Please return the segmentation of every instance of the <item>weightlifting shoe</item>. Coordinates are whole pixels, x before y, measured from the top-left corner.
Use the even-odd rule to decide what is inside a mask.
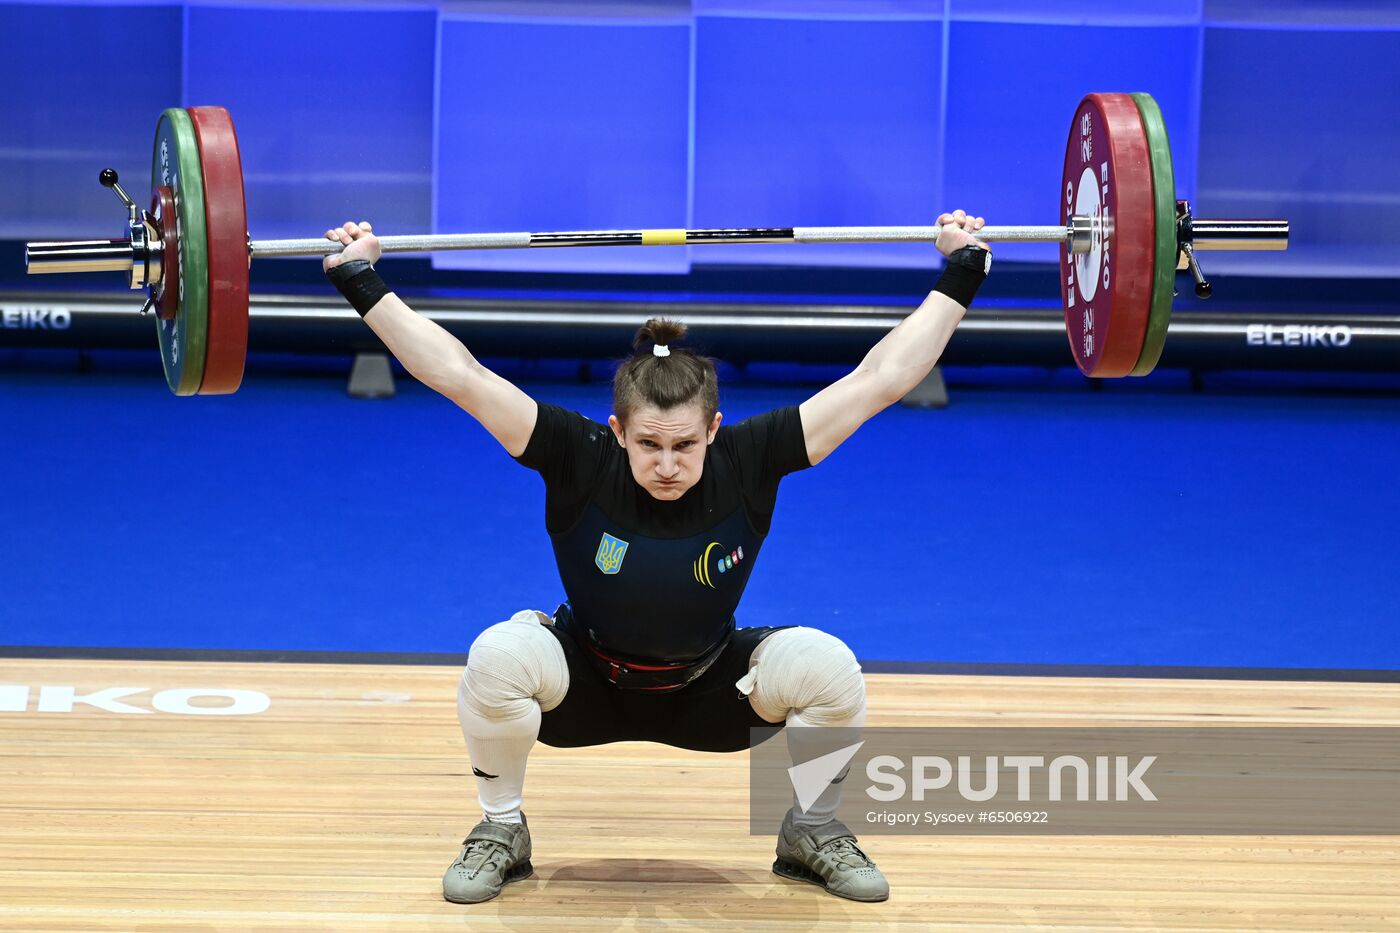
[[[464,841],[462,849],[443,877],[443,895],[446,900],[456,903],[479,903],[497,896],[505,884],[526,879],[532,874],[531,843],[528,827],[523,818],[520,824],[498,823],[483,820],[474,827]]]
[[[889,894],[888,882],[876,865],[856,844],[856,838],[843,823],[833,820],[815,828],[795,824],[791,809],[785,817],[779,834],[773,871],[782,877],[816,884],[832,894],[853,900],[872,902],[887,900]]]

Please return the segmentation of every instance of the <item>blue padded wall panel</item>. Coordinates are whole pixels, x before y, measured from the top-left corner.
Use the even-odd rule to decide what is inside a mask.
[[[691,0],[691,7],[696,15],[749,16],[763,18],[833,19],[838,18],[869,20],[911,18],[938,19],[944,15],[947,0]]]
[[[1257,0],[1204,0],[1205,19],[1208,25],[1244,25],[1293,27],[1314,31],[1336,28],[1352,30],[1379,27],[1400,27],[1400,5],[1393,0],[1272,0],[1268,3],[1261,3]]]
[[[1128,25],[1149,26],[1198,24],[1202,16],[1202,0],[1118,0],[1112,4],[1099,0],[1057,0],[1053,4],[1040,0],[949,0],[949,13],[953,19],[1009,23],[1025,23],[1075,25]],[[1001,65],[1010,65],[1017,61],[1013,58],[998,60]]]
[[[476,19],[445,16],[441,19],[434,229],[443,232],[535,231],[687,226],[689,219],[689,121],[691,24],[685,19]],[[688,272],[688,248],[615,247],[436,253],[433,262],[441,268],[584,272]]]
[[[421,233],[429,228],[431,208],[432,91],[435,13],[423,10],[234,8],[194,6],[189,9],[186,105],[221,104],[229,108],[238,130],[251,232],[255,239],[316,236],[335,223],[370,219],[381,233]],[[373,63],[363,60],[365,42],[372,37]]]
[[[939,133],[942,18],[885,20],[701,16],[696,19],[695,215],[696,226],[813,226],[931,224],[939,208],[942,145]],[[918,244],[719,246],[694,248],[694,262],[722,262],[931,267],[938,262],[933,246]]]
[[[160,110],[180,103],[181,9],[168,6],[109,6],[0,3],[0,105],[0,236],[22,239],[119,237],[125,235],[126,213],[114,196],[97,185],[98,171],[107,166],[118,168],[124,187],[145,207],[149,201],[152,141]]]
[[[1190,197],[1194,188],[1199,107],[1196,84],[1199,56],[1199,26],[1078,25],[958,21],[951,22],[944,203],[983,214],[990,224],[1057,224],[1065,147],[1071,120],[1083,95],[1093,92],[1149,92],[1161,106],[1171,142],[1177,197]],[[996,248],[998,258],[1057,262],[1056,247],[1039,244],[1004,244]],[[978,67],[985,62],[1015,63],[1005,68]]]
[[[1357,31],[1214,27],[1206,29],[1199,213],[1217,216],[1281,216],[1292,220],[1291,246],[1287,253],[1209,253],[1206,269],[1284,276],[1400,275],[1400,30]],[[1318,78],[1313,63],[1325,63],[1325,79]]]

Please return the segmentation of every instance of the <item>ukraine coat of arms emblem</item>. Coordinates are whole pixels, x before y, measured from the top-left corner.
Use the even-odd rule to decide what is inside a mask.
[[[617,538],[607,533],[603,533],[595,559],[595,563],[603,573],[611,575],[618,573],[629,545],[626,541]]]

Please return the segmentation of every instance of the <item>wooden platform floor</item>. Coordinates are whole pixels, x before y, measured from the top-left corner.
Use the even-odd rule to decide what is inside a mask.
[[[442,901],[439,877],[479,813],[454,707],[457,669],[430,666],[19,660],[0,659],[0,685],[75,685],[79,694],[108,687],[253,689],[273,698],[267,712],[246,717],[116,713],[79,706],[68,712],[0,712],[0,930],[407,930],[444,928],[518,931],[670,930],[831,931],[966,929],[1400,930],[1400,839],[1378,837],[870,837],[868,847],[891,879],[893,896],[886,904],[853,904],[771,875],[773,838],[748,836],[746,755],[702,755],[637,743],[563,752],[540,746],[533,757],[526,792],[538,873],[490,903],[467,907]],[[1400,684],[871,675],[871,725],[1400,724]],[[150,691],[126,701],[150,709]]]

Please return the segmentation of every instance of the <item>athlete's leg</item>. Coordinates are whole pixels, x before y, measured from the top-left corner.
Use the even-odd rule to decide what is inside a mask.
[[[528,877],[532,873],[530,835],[520,808],[527,757],[539,734],[542,711],[557,706],[568,691],[569,675],[562,648],[544,623],[549,618],[535,611],[521,611],[507,621],[490,626],[473,643],[458,691],[458,716],[469,751],[484,817],[471,831],[443,879],[444,898],[458,903],[476,903],[497,896],[504,884]]]
[[[793,762],[797,765],[856,743],[866,718],[865,686],[857,660],[847,646],[834,636],[806,627],[794,627],[769,635],[752,654],[749,673],[735,685],[747,694],[755,712],[768,722],[785,722]],[[837,895],[862,900],[884,900],[888,895],[888,884],[873,862],[855,845],[854,835],[835,818],[848,766],[812,801],[795,801],[781,828],[774,870],[786,876],[816,882]]]
[[[795,762],[807,761],[858,740],[857,732],[864,724],[866,711],[865,688],[858,661],[842,640],[808,626],[780,630],[764,639],[751,655],[749,674],[737,683],[739,690],[747,694],[755,712],[769,722],[786,722],[789,746]],[[844,771],[808,809],[796,808],[795,820],[817,826],[833,819],[839,800]]]
[[[510,620],[487,627],[472,644],[458,692],[458,717],[467,745],[485,818],[495,822],[519,822],[525,769],[528,755],[538,736],[542,711],[552,709],[562,701],[569,687],[569,674],[564,654],[556,638],[542,625],[549,620],[543,613],[527,610],[515,614]]]

